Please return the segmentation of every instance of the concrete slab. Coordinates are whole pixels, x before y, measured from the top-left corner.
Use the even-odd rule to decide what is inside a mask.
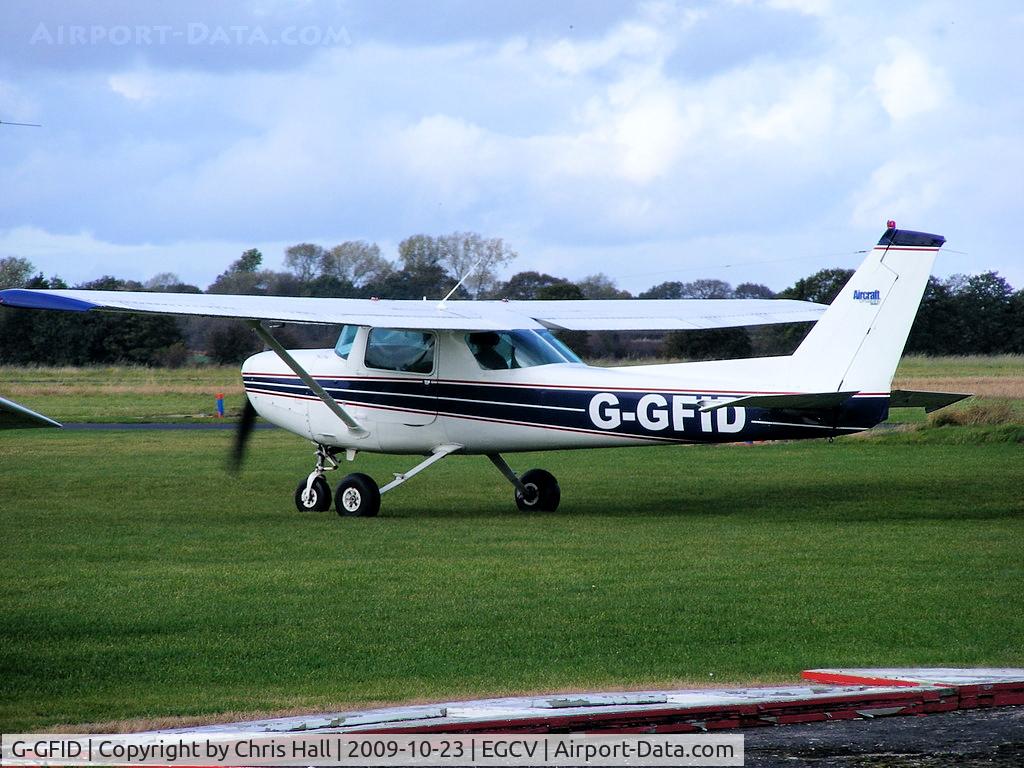
[[[822,669],[805,671],[803,685],[631,692],[579,693],[484,699],[428,705],[403,706],[280,718],[178,729],[169,732],[198,733],[235,732],[272,733],[304,731],[397,733],[568,732],[701,732],[802,723],[927,714],[997,706],[1024,705],[1024,669],[881,668],[877,669]]]

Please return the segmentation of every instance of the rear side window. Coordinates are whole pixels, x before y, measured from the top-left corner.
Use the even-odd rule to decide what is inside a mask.
[[[344,359],[348,359],[350,353],[358,331],[358,326],[351,325],[347,325],[343,327],[335,348],[336,355]]]
[[[372,368],[404,372],[427,374],[432,373],[434,362],[435,334],[419,331],[374,328],[369,333],[365,356],[365,366]]]

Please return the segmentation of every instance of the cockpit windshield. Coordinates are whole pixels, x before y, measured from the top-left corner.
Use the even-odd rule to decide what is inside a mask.
[[[582,362],[572,351],[546,330],[539,331],[529,330],[515,330],[511,331],[485,331],[466,334],[467,345],[482,368],[486,370],[498,370],[530,367],[549,364]]]

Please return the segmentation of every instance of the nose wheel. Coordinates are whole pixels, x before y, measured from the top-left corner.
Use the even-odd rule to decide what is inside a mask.
[[[326,511],[331,508],[332,496],[330,487],[325,478],[324,473],[338,468],[338,463],[331,451],[323,445],[318,445],[316,466],[311,474],[300,482],[295,491],[294,498],[296,508],[301,512],[319,512]]]
[[[320,512],[330,509],[332,498],[331,490],[324,476],[316,476],[310,486],[307,479],[303,479],[296,488],[295,495],[295,501],[296,507],[299,511]]]

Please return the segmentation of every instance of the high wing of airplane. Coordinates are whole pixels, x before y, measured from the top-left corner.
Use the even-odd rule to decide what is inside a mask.
[[[26,289],[0,290],[0,305],[51,310],[131,312],[237,318],[246,322],[270,349],[245,361],[242,373],[247,399],[235,454],[239,459],[256,414],[316,445],[316,466],[297,486],[294,497],[298,510],[323,511],[331,508],[332,491],[324,476],[362,451],[423,456],[423,460],[382,487],[364,473],[348,474],[332,495],[339,515],[376,516],[382,496],[450,454],[485,454],[512,485],[519,509],[553,511],[562,497],[558,481],[544,469],[515,473],[502,453],[625,446],[833,437],[864,431],[887,419],[890,405],[938,408],[968,396],[954,393],[891,392],[891,383],[943,236],[898,229],[892,223],[830,307],[792,300],[405,301]],[[585,365],[552,331],[564,330],[672,330],[732,327],[815,320],[816,324],[792,356],[608,368]],[[273,326],[282,322],[336,324],[343,326],[334,349],[286,350],[272,334]]]

